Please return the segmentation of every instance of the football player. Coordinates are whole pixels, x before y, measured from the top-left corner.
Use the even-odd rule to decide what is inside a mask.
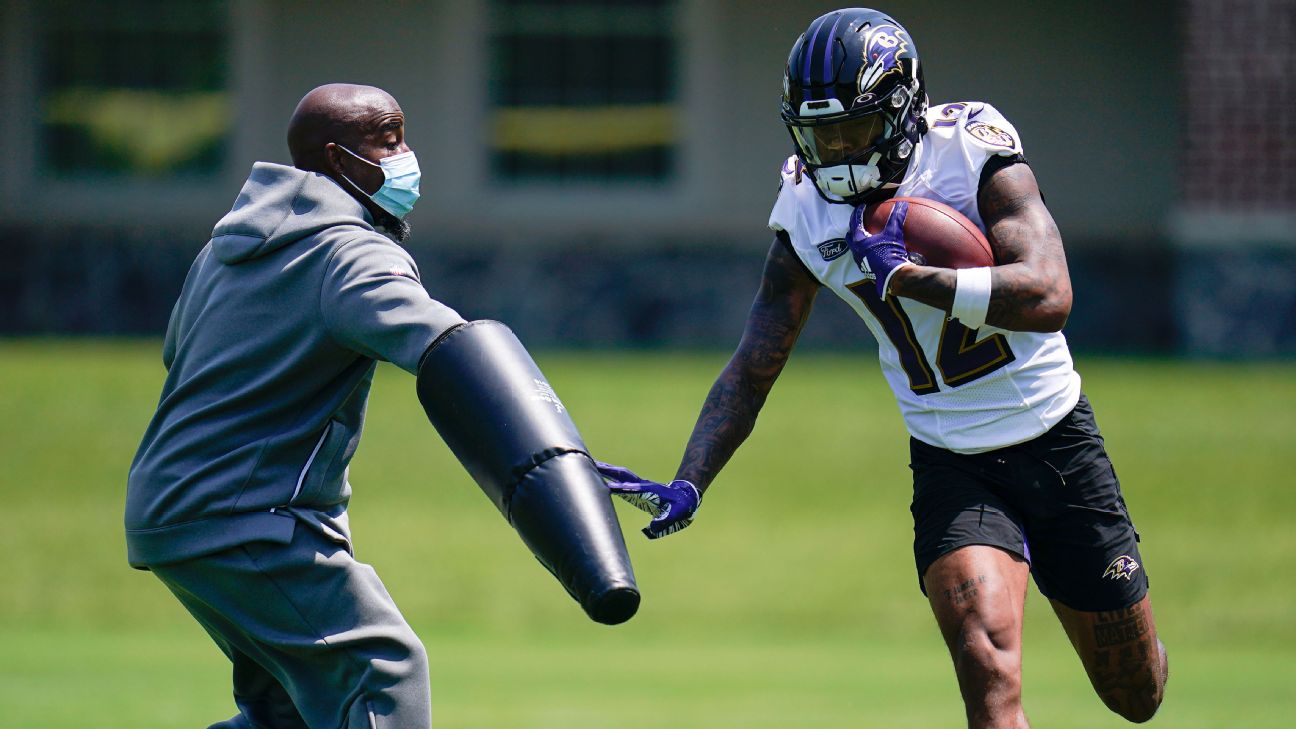
[[[883,374],[894,391],[911,438],[916,573],[951,653],[970,727],[1028,727],[1021,701],[1021,633],[1028,574],[1051,602],[1099,696],[1111,710],[1136,723],[1152,718],[1162,699],[1167,673],[1166,652],[1156,633],[1137,536],[1062,333],[1073,297],[1060,234],[1041,196],[1016,129],[988,102],[966,101],[929,106],[915,41],[900,24],[882,12],[852,7],[816,18],[791,49],[784,77],[782,115],[796,148],[781,168],[781,187],[768,223],[775,235],[739,346],[705,400],[674,481],[662,485],[606,463],[600,467],[609,487],[656,516],[645,532],[654,539],[690,525],[702,495],[751,431],[763,402],[791,353],[820,288],[828,288],[852,307],[877,338]],[[936,200],[957,209],[987,234],[997,265],[958,271],[911,263],[902,238],[907,203],[896,203],[883,230],[868,232],[861,223],[864,204],[902,195]]]

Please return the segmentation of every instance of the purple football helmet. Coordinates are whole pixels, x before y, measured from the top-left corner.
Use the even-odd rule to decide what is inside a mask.
[[[821,197],[829,202],[855,204],[870,201],[885,186],[900,181],[921,135],[926,132],[927,97],[916,47],[908,32],[888,15],[870,9],[851,8],[832,11],[815,19],[792,47],[785,72],[781,116],[790,131],[798,155]]]

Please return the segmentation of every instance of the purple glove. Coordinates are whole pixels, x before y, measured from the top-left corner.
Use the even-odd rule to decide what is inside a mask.
[[[645,480],[626,468],[596,461],[599,472],[603,477],[609,490],[654,517],[648,526],[641,531],[650,539],[656,539],[681,530],[692,523],[693,517],[700,504],[700,493],[694,484],[686,480],[676,480],[666,484]]]
[[[857,206],[851,216],[847,233],[847,243],[855,260],[866,279],[872,278],[876,281],[880,298],[885,300],[891,276],[901,267],[911,264],[904,244],[903,227],[907,214],[909,202],[894,203],[882,232],[870,235],[863,226],[865,205]]]

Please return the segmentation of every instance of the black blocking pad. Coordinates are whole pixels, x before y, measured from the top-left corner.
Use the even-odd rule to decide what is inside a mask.
[[[476,321],[449,330],[430,346],[420,365],[417,386],[420,400],[432,424],[475,481],[517,531],[525,544],[595,621],[612,625],[626,621],[637,611],[639,595],[621,529],[608,492],[567,410],[515,334],[499,321]]]

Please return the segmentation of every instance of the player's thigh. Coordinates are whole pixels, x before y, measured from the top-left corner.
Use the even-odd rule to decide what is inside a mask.
[[[1028,556],[1021,517],[1005,500],[996,484],[985,477],[972,457],[953,453],[911,439],[911,468],[913,472],[913,497],[911,508],[914,524],[914,557],[920,587],[928,594],[924,578],[928,570],[938,559],[963,548],[974,545],[994,547],[1024,560]]]
[[[969,545],[944,554],[928,567],[923,577],[925,590],[944,639],[957,661],[961,653],[980,652],[979,660],[999,660],[992,653],[1007,653],[1009,662],[1019,662],[1022,620],[1030,565],[1020,556],[995,546]]]
[[[1083,398],[1068,418],[1042,437],[1019,447],[1015,455],[1023,487],[1012,503],[1024,516],[1036,584],[1045,596],[1077,611],[1101,612],[1114,610],[1140,602],[1147,593],[1147,574],[1139,547],[1139,537],[1125,504],[1120,485],[1087,401]]]
[[[1150,599],[1147,595],[1128,607],[1104,611],[1082,611],[1073,609],[1056,600],[1051,601],[1055,612],[1081,660],[1095,690],[1104,701],[1115,710],[1150,716],[1160,702],[1168,671],[1165,649],[1158,637]]]

